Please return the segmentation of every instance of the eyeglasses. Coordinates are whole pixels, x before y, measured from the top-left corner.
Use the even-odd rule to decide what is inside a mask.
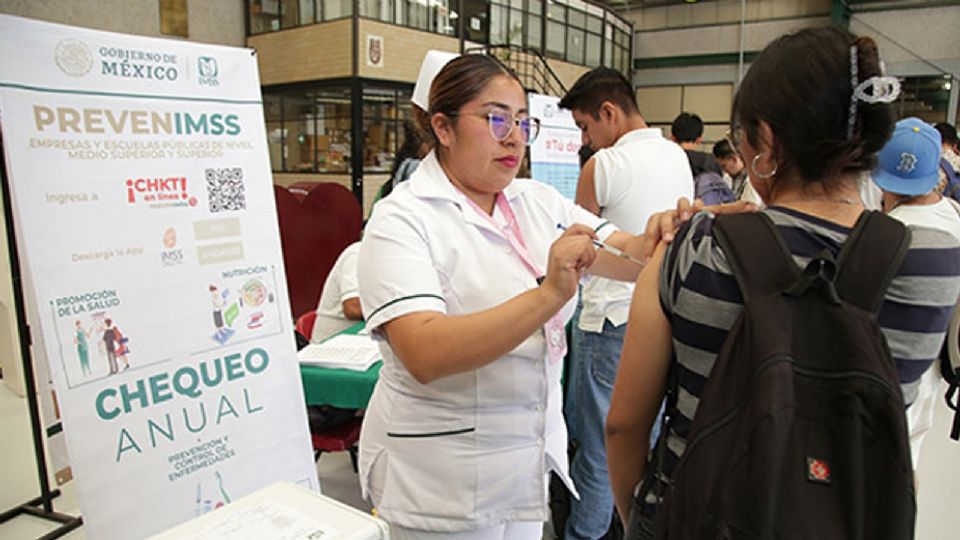
[[[491,111],[486,113],[476,112],[467,112],[449,113],[448,116],[456,116],[469,115],[487,119],[490,132],[493,138],[498,141],[505,141],[511,134],[515,126],[519,128],[522,140],[526,145],[530,145],[537,137],[540,131],[540,120],[537,118],[526,116],[518,118],[507,112]]]

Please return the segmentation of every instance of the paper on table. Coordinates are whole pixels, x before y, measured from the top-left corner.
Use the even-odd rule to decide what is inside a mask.
[[[339,532],[321,520],[310,516],[295,508],[275,501],[267,500],[257,503],[241,512],[222,512],[222,519],[210,521],[201,529],[182,539],[185,540],[261,540],[265,539],[278,540],[316,540],[331,539],[337,536]]]
[[[326,367],[362,371],[366,371],[380,359],[380,351],[375,341],[367,335],[352,335],[345,334],[335,336],[320,344],[311,344],[298,352],[298,359],[301,363]]]

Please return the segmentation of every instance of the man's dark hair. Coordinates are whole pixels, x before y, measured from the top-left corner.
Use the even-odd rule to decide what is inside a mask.
[[[934,125],[934,128],[941,134],[942,142],[949,145],[956,146],[960,143],[960,138],[958,138],[958,133],[956,128],[950,124],[945,122],[941,122]]]
[[[559,102],[559,107],[578,111],[599,118],[599,110],[604,101],[608,101],[616,105],[628,115],[640,115],[632,86],[623,74],[616,70],[605,67],[598,67],[581,76]]]
[[[712,153],[716,159],[722,159],[736,156],[737,154],[728,140],[725,138],[720,140],[713,146]]]
[[[671,135],[679,142],[694,142],[703,135],[704,125],[702,120],[697,114],[683,112],[675,118],[671,126]]]

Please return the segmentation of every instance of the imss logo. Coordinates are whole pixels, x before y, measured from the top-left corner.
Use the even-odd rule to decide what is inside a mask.
[[[199,57],[197,62],[198,70],[198,84],[206,86],[218,86],[218,65],[216,59],[212,57],[202,56]]]

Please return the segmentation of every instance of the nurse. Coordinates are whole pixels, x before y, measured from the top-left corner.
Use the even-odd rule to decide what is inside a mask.
[[[573,312],[578,281],[583,271],[618,279],[636,279],[640,265],[596,250],[591,241],[597,239],[637,254],[642,238],[624,233],[563,197],[553,188],[530,180],[514,179],[527,146],[537,135],[540,123],[528,115],[525,93],[519,81],[494,58],[484,55],[467,55],[449,61],[432,82],[424,130],[435,138],[434,147],[410,178],[374,207],[359,256],[360,297],[368,327],[380,341],[384,367],[366,413],[360,444],[360,481],[395,539],[539,539],[547,515],[547,473],[555,470],[573,491],[567,472],[566,431],[561,414],[561,361],[565,350],[564,325]]]

